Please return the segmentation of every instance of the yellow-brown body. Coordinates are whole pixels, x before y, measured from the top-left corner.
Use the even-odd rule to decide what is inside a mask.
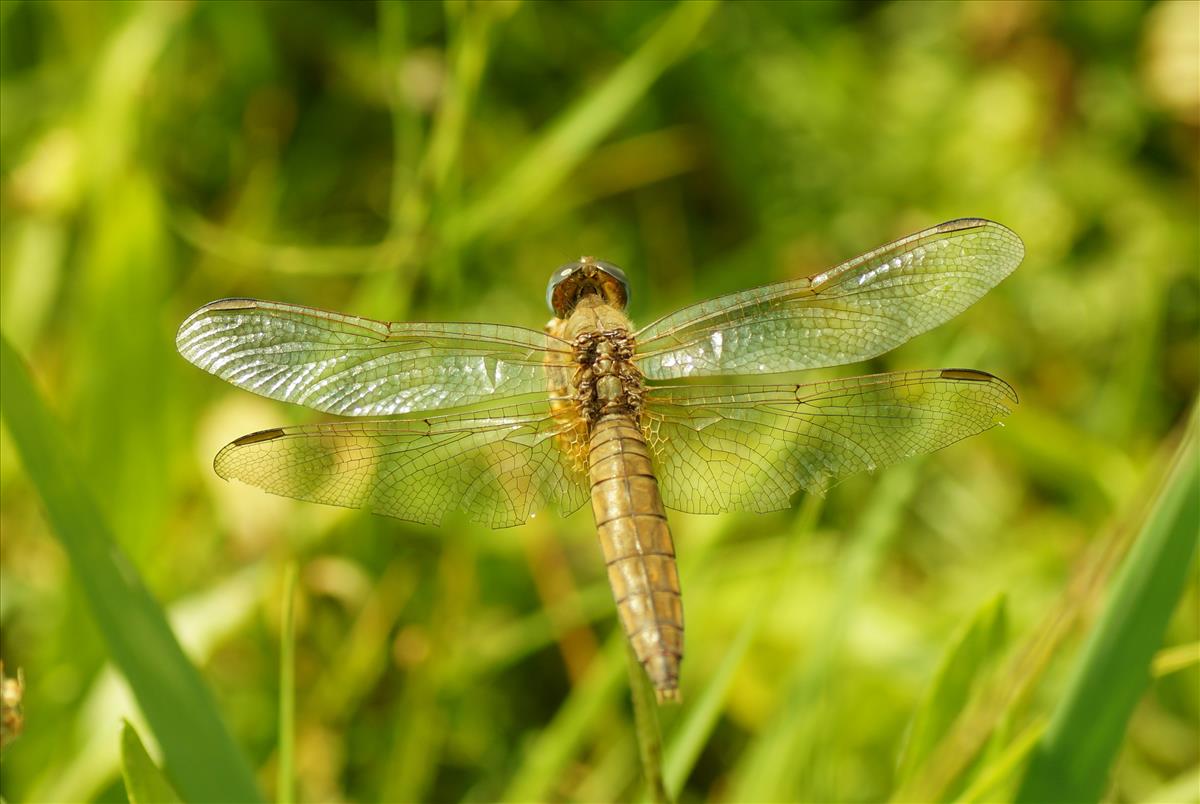
[[[632,362],[632,327],[625,314],[598,294],[583,295],[567,317],[551,320],[548,332],[576,346],[577,368],[572,372],[559,368],[550,369],[550,389],[554,413],[571,429],[562,446],[576,457],[579,470],[587,473],[590,483],[592,508],[612,590],[624,630],[637,657],[653,683],[660,701],[678,700],[678,679],[683,643],[683,612],[672,538],[641,423],[641,376]]]

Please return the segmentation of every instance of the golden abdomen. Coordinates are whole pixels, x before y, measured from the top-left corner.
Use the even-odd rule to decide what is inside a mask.
[[[602,415],[591,428],[588,463],[592,506],[611,586],[625,632],[637,656],[654,685],[660,701],[678,701],[678,677],[683,645],[683,617],[679,582],[672,539],[647,446],[638,425],[628,412]]]

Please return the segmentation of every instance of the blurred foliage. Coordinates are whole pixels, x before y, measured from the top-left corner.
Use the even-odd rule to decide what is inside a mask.
[[[1155,650],[1160,646],[1173,611],[1179,601],[1195,554],[1200,518],[1200,408],[1193,408],[1187,429],[1151,511],[1147,513],[1119,574],[1115,577],[1104,610],[1075,663],[1072,678],[1037,751],[1031,760],[1016,799],[1021,802],[1098,800],[1107,783],[1107,771],[1125,735],[1128,720],[1148,684]]]
[[[1012,277],[958,319],[854,371],[966,365],[1003,375],[1023,397],[1006,426],[925,460],[842,483],[826,499],[768,516],[674,517],[688,622],[682,708],[662,711],[666,785],[684,799],[881,800],[897,791],[908,724],[935,699],[973,614],[1005,595],[1005,646],[1015,658],[989,683],[1011,691],[984,721],[980,756],[960,760],[1011,796],[1024,753],[1044,727],[1097,613],[1116,558],[1084,573],[1120,529],[1141,520],[1200,381],[1200,67],[1200,7],[1195,2],[955,3],[96,3],[2,1],[0,10],[0,313],[4,333],[29,361],[112,528],[201,669],[266,792],[276,786],[283,568],[297,561],[294,749],[301,800],[622,799],[642,789],[622,650],[589,515],[490,532],[455,518],[440,530],[275,498],[215,479],[209,462],[221,444],[252,429],[318,418],[223,385],[173,354],[174,330],[190,310],[219,296],[248,295],[395,319],[488,320],[538,327],[549,270],[585,252],[618,262],[631,274],[635,321],[740,287],[806,274],[933,223],[970,214],[997,219],[1024,237],[1028,258]],[[24,673],[24,736],[4,748],[2,793],[8,801],[121,800],[120,719],[140,720],[6,428],[0,446],[0,656]],[[1113,801],[1193,797],[1200,759],[1200,668],[1171,661],[1138,702],[1106,788]],[[1200,639],[1200,596],[1194,558],[1165,640],[1176,656]],[[957,682],[953,700],[983,694],[987,679]]]

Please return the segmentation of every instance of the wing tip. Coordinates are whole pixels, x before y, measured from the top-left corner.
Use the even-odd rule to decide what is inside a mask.
[[[965,217],[946,221],[934,227],[934,233],[943,234],[974,229],[990,229],[1008,239],[1017,253],[1017,258],[1013,265],[1014,269],[1023,260],[1025,253],[1025,245],[1021,237],[1014,231],[1008,227],[993,220],[979,217]]]
[[[967,368],[948,368],[940,370],[939,377],[946,379],[986,383],[999,388],[1010,400],[1014,405],[1019,403],[1019,398],[1015,389],[1006,381],[988,372],[980,370]]]
[[[935,231],[943,233],[966,230],[976,228],[984,228],[990,225],[1000,225],[988,219],[975,217],[964,217],[950,220],[939,224],[934,227]]]
[[[227,297],[207,303],[197,310],[197,312],[207,311],[205,312],[251,309],[256,308],[262,304],[260,300],[247,297]]]
[[[177,351],[191,362],[195,362],[189,353],[192,346],[192,339],[191,332],[196,322],[216,312],[225,312],[252,309],[258,308],[262,304],[260,300],[244,297],[229,297],[209,302],[196,309],[185,318],[177,331],[175,340]]]
[[[285,428],[277,427],[254,432],[240,437],[231,442],[227,447],[239,447],[270,440],[273,440],[286,435]]]
[[[213,458],[213,468],[217,475],[226,480],[241,479],[227,463],[230,454],[241,447],[273,440],[286,436],[287,432],[285,428],[275,427],[240,436],[221,448]]]
[[[246,297],[227,297],[204,304],[188,315],[181,326],[181,333],[192,321],[215,312],[223,312],[236,311],[259,308],[264,303],[260,300]]]

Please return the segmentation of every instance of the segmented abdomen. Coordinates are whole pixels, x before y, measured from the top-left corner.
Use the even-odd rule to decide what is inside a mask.
[[[637,656],[654,685],[660,700],[678,700],[678,677],[683,645],[683,617],[679,582],[672,539],[647,446],[638,425],[628,413],[603,415],[592,428],[588,461],[593,511],[613,593],[625,632]]]

